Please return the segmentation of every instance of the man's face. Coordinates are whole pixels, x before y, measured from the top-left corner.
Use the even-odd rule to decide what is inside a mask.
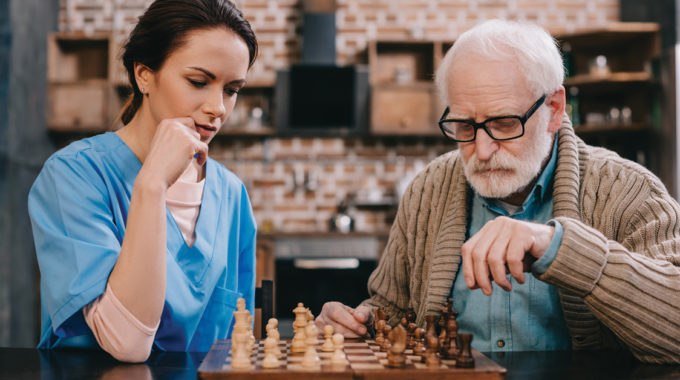
[[[543,162],[551,150],[554,133],[548,132],[550,113],[546,106],[542,105],[526,122],[524,136],[513,140],[501,141],[494,140],[482,129],[477,130],[476,138],[473,142],[458,143],[464,163],[464,171],[469,183],[481,196],[493,198],[506,198],[526,188],[539,173]],[[449,77],[448,88],[450,113],[446,118],[468,119],[481,122],[491,117],[510,115],[524,115],[538,98],[531,94],[523,76],[514,62],[495,62],[480,58],[468,57],[453,64]]]

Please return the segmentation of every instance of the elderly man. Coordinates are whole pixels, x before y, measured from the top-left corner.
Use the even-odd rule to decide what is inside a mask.
[[[317,320],[317,325],[331,324],[347,337],[365,335],[375,307],[384,307],[393,326],[411,306],[418,315],[417,323],[422,326],[426,315],[439,312],[448,297],[452,297],[462,331],[475,333],[474,347],[484,351],[582,349],[624,346],[643,362],[680,362],[680,208],[653,173],[604,149],[587,146],[575,135],[570,122],[565,116],[564,70],[556,43],[541,27],[496,20],[481,24],[462,35],[446,55],[437,74],[437,85],[448,106],[438,124],[447,137],[458,143],[458,149],[435,159],[415,178],[401,200],[385,251],[368,284],[371,297],[354,309],[336,302],[327,302]]]

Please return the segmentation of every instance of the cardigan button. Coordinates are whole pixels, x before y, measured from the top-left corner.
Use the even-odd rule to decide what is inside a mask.
[[[504,340],[499,340],[497,341],[497,345],[499,348],[503,348],[505,345],[505,344]]]

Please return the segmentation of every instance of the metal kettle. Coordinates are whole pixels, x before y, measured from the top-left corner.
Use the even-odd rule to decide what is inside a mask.
[[[347,209],[348,209],[347,204],[343,201],[338,207],[337,212],[330,217],[329,222],[329,230],[334,232],[347,233],[354,231],[354,219],[348,214]]]

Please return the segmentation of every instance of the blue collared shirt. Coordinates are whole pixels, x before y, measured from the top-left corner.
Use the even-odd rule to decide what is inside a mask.
[[[499,216],[505,216],[515,219],[555,225],[555,232],[551,244],[542,257],[532,265],[532,273],[525,273],[525,284],[520,284],[508,274],[513,291],[507,292],[493,282],[492,296],[485,296],[480,289],[471,290],[466,286],[462,272],[458,271],[452,291],[454,309],[459,313],[458,320],[461,332],[470,332],[474,334],[472,345],[475,349],[482,351],[518,351],[571,349],[571,340],[563,315],[557,288],[539,280],[534,276],[545,272],[554,259],[561,244],[563,231],[561,226],[558,222],[551,220],[553,213],[553,202],[552,187],[557,158],[557,134],[550,159],[522,206],[512,212],[507,211],[496,200],[485,198],[476,193],[472,201],[471,216],[467,230],[467,238],[473,236],[489,221]]]

